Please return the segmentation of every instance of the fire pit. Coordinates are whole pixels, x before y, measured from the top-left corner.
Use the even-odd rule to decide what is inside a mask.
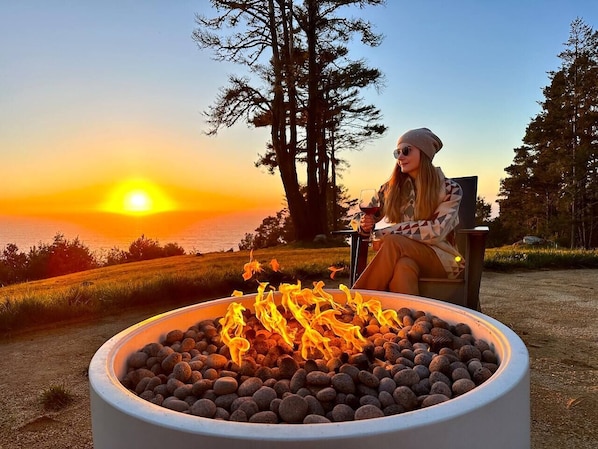
[[[176,310],[151,318],[120,333],[105,343],[93,357],[89,370],[94,447],[98,449],[188,447],[247,448],[328,448],[332,444],[338,444],[345,448],[360,448],[367,444],[409,447],[451,447],[524,448],[530,445],[529,375],[528,354],[523,342],[507,327],[487,316],[458,306],[425,298],[381,292],[361,291],[361,295],[378,298],[384,308],[397,310],[403,307],[429,312],[452,324],[463,323],[470,326],[473,337],[483,339],[491,345],[500,361],[500,366],[490,379],[469,392],[437,405],[396,415],[366,420],[318,424],[258,424],[215,420],[177,412],[145,401],[126,389],[120,381],[125,375],[129,356],[148,343],[158,341],[173,329],[185,329],[205,319],[223,316],[232,302],[251,308],[257,295],[220,299]],[[327,290],[336,299],[342,299],[346,294],[338,290]]]

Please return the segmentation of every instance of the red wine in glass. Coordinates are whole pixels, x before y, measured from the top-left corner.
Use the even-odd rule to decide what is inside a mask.
[[[380,205],[377,191],[374,189],[365,189],[361,191],[360,196],[359,206],[360,210],[366,214],[374,214],[378,212],[380,208]]]
[[[360,206],[360,210],[366,214],[370,214],[373,215],[377,213],[379,211],[380,207],[378,206]]]

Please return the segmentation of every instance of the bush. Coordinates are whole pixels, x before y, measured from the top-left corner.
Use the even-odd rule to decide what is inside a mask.
[[[28,259],[26,271],[26,279],[40,279],[78,272],[98,267],[99,265],[90,249],[80,242],[78,237],[71,241],[65,239],[63,234],[57,233],[52,244],[45,244],[41,243],[37,246],[31,248],[27,257]]]
[[[164,246],[164,256],[162,257],[168,257],[180,255],[184,255],[185,254],[185,250],[180,246],[176,243],[169,243]]]
[[[255,234],[250,233],[246,233],[245,236],[238,245],[239,250],[244,250],[270,248],[289,243],[294,232],[291,218],[287,208],[277,212],[275,216],[269,216],[263,219],[259,227],[255,229]]]
[[[20,282],[24,280],[25,273],[27,265],[27,255],[19,250],[16,244],[10,242],[3,251],[0,257],[0,285],[5,284],[10,284]]]
[[[42,404],[46,410],[55,411],[61,410],[67,406],[74,401],[74,397],[72,393],[63,385],[52,385],[41,393],[41,400]]]
[[[135,261],[147,260],[178,255],[184,255],[185,253],[184,249],[175,243],[169,243],[164,247],[160,246],[159,241],[144,237],[146,236],[144,234],[129,246],[128,260]]]
[[[598,268],[598,251],[594,250],[574,249],[559,249],[535,248],[527,246],[495,248],[486,250],[484,261],[484,269],[500,271],[507,271],[521,269],[562,269],[585,268]]]
[[[127,262],[129,253],[116,247],[112,247],[114,248],[110,249],[105,257],[104,266],[108,266],[121,264]]]

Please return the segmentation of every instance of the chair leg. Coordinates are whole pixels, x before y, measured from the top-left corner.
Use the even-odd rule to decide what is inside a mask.
[[[355,259],[355,264],[353,270],[353,279],[350,286],[352,286],[367,266],[369,246],[369,239],[358,235],[357,239]]]
[[[356,279],[356,274],[359,249],[359,242],[360,236],[356,233],[351,234],[350,254],[349,281],[351,286],[353,285]]]

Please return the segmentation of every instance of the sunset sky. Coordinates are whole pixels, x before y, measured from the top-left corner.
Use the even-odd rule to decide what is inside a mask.
[[[94,1],[40,0],[0,1],[0,214],[89,211],[128,207],[132,213],[148,207],[195,210],[258,209],[274,212],[282,208],[283,194],[280,178],[253,167],[258,154],[264,152],[268,131],[248,128],[244,123],[221,131],[217,137],[208,137],[202,115],[232,73],[244,73],[245,68],[213,61],[209,51],[199,51],[192,39],[195,13],[213,15],[207,0],[116,0]],[[341,181],[355,198],[362,188],[377,187],[389,177],[394,161],[392,154],[397,137],[408,129],[425,126],[438,133],[445,145],[434,161],[449,176],[479,175],[479,193],[488,203],[495,200],[505,168],[510,165],[531,118],[538,113],[543,88],[549,83],[547,72],[558,69],[572,20],[579,16],[589,25],[598,29],[598,3],[594,0],[413,1],[389,0],[386,7],[369,8],[358,14],[370,20],[385,39],[380,48],[370,49],[355,43],[352,57],[362,57],[385,74],[385,90],[363,92],[367,100],[381,109],[389,133],[360,151],[344,155],[351,164]],[[135,189],[146,192],[151,198],[134,196]],[[126,191],[130,193],[127,206],[122,205]]]

